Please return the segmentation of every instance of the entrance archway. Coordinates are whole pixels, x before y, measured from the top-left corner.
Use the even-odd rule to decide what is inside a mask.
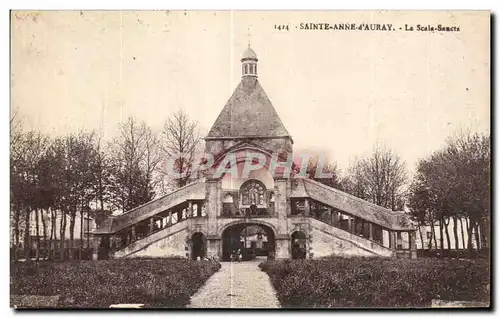
[[[271,227],[259,223],[248,222],[244,223],[240,223],[229,226],[222,233],[222,261],[230,261],[232,254],[236,252],[240,248],[242,252],[243,260],[250,260],[257,256],[274,257],[276,247],[275,240],[275,233]]]
[[[192,259],[195,260],[199,257],[202,259],[205,257],[206,247],[206,241],[205,236],[203,233],[199,232],[195,232],[192,236],[192,251],[191,256],[192,254]]]
[[[300,231],[296,231],[292,233],[291,238],[291,251],[292,259],[305,259],[306,257],[307,245],[306,236],[304,232]]]

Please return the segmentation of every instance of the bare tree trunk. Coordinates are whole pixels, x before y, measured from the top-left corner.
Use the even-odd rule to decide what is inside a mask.
[[[444,247],[444,243],[443,226],[443,221],[441,217],[439,221],[440,239],[440,243],[441,257],[443,257]]]
[[[76,209],[72,211],[70,217],[70,231],[69,252],[69,259],[71,260],[73,259],[73,255],[74,237],[74,232],[76,220]]]
[[[444,227],[447,241],[448,257],[452,258],[451,257],[451,242],[448,227],[450,220],[450,218],[446,219],[443,220],[445,226]]]
[[[468,252],[472,252],[473,248],[472,243],[472,221],[468,218],[466,218],[467,234],[468,234],[467,245],[467,249],[470,251]]]
[[[20,236],[20,216],[21,210],[19,206],[15,209],[14,222],[14,260],[17,261],[18,259],[19,246]]]
[[[39,210],[37,209],[35,209],[35,223],[36,227],[35,231],[36,235],[36,241],[35,258],[37,262],[39,260],[40,246],[40,233],[39,228],[40,230],[39,221]]]
[[[51,260],[53,255],[52,254],[53,245],[55,229],[55,225],[54,227],[55,222],[52,208],[49,208],[48,210],[50,217],[50,232],[49,236],[48,253],[48,259]]]
[[[457,258],[459,258],[459,245],[458,230],[458,220],[456,216],[454,216],[453,219],[454,222],[453,227],[453,231],[455,243],[456,257]]]
[[[421,249],[424,250],[424,242],[422,233],[421,228],[422,224],[419,224],[418,227],[419,234],[421,242]]]
[[[82,203],[82,208],[80,212],[80,242],[79,255],[79,259],[82,260],[83,252],[83,247],[84,237],[83,239],[84,233],[84,228],[83,224],[84,224],[83,220],[84,216],[83,209],[83,205]]]
[[[65,243],[66,222],[66,212],[65,210],[61,210],[60,230],[60,251],[61,249],[60,259],[62,260],[64,259]]]
[[[465,238],[464,231],[463,220],[464,219],[460,218],[461,233],[462,245],[462,249],[465,250],[466,248]]]
[[[26,262],[30,262],[31,260],[31,254],[30,237],[30,214],[31,214],[28,208],[26,208],[25,215],[25,225],[24,242],[25,256]]]
[[[438,248],[437,238],[436,235],[435,224],[434,220],[432,221],[431,232],[432,238],[434,242],[434,246],[437,251]],[[431,242],[430,244],[432,244]]]
[[[480,236],[479,230],[479,226],[478,222],[474,222],[475,238],[477,251],[479,252],[481,250],[480,239],[479,234]]]
[[[53,235],[53,239],[51,247],[53,250],[52,249],[52,254],[54,254],[56,250],[56,244],[58,239],[57,238],[57,211],[55,210],[51,210],[51,216],[52,228],[51,230]]]
[[[40,214],[42,225],[42,234],[43,240],[44,250],[47,250],[47,226],[44,213],[43,214],[43,210],[41,210],[41,216]],[[48,257],[48,253],[47,255],[43,257],[45,258]]]

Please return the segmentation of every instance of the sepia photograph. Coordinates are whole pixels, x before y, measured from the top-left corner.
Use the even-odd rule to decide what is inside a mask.
[[[10,10],[10,308],[19,309],[234,309],[375,309],[464,308],[491,309],[491,58],[491,11],[330,11],[64,10]]]

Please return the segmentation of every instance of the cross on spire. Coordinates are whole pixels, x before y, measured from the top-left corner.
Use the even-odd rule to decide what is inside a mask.
[[[251,40],[251,36],[250,27],[248,27],[247,30],[248,31],[247,34],[248,48],[250,48]]]

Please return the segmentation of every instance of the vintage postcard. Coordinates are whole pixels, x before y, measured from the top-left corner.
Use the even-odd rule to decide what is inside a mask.
[[[332,308],[393,308],[490,307],[491,273],[490,27],[490,11],[80,11],[11,11],[10,226],[10,278],[11,308]]]

